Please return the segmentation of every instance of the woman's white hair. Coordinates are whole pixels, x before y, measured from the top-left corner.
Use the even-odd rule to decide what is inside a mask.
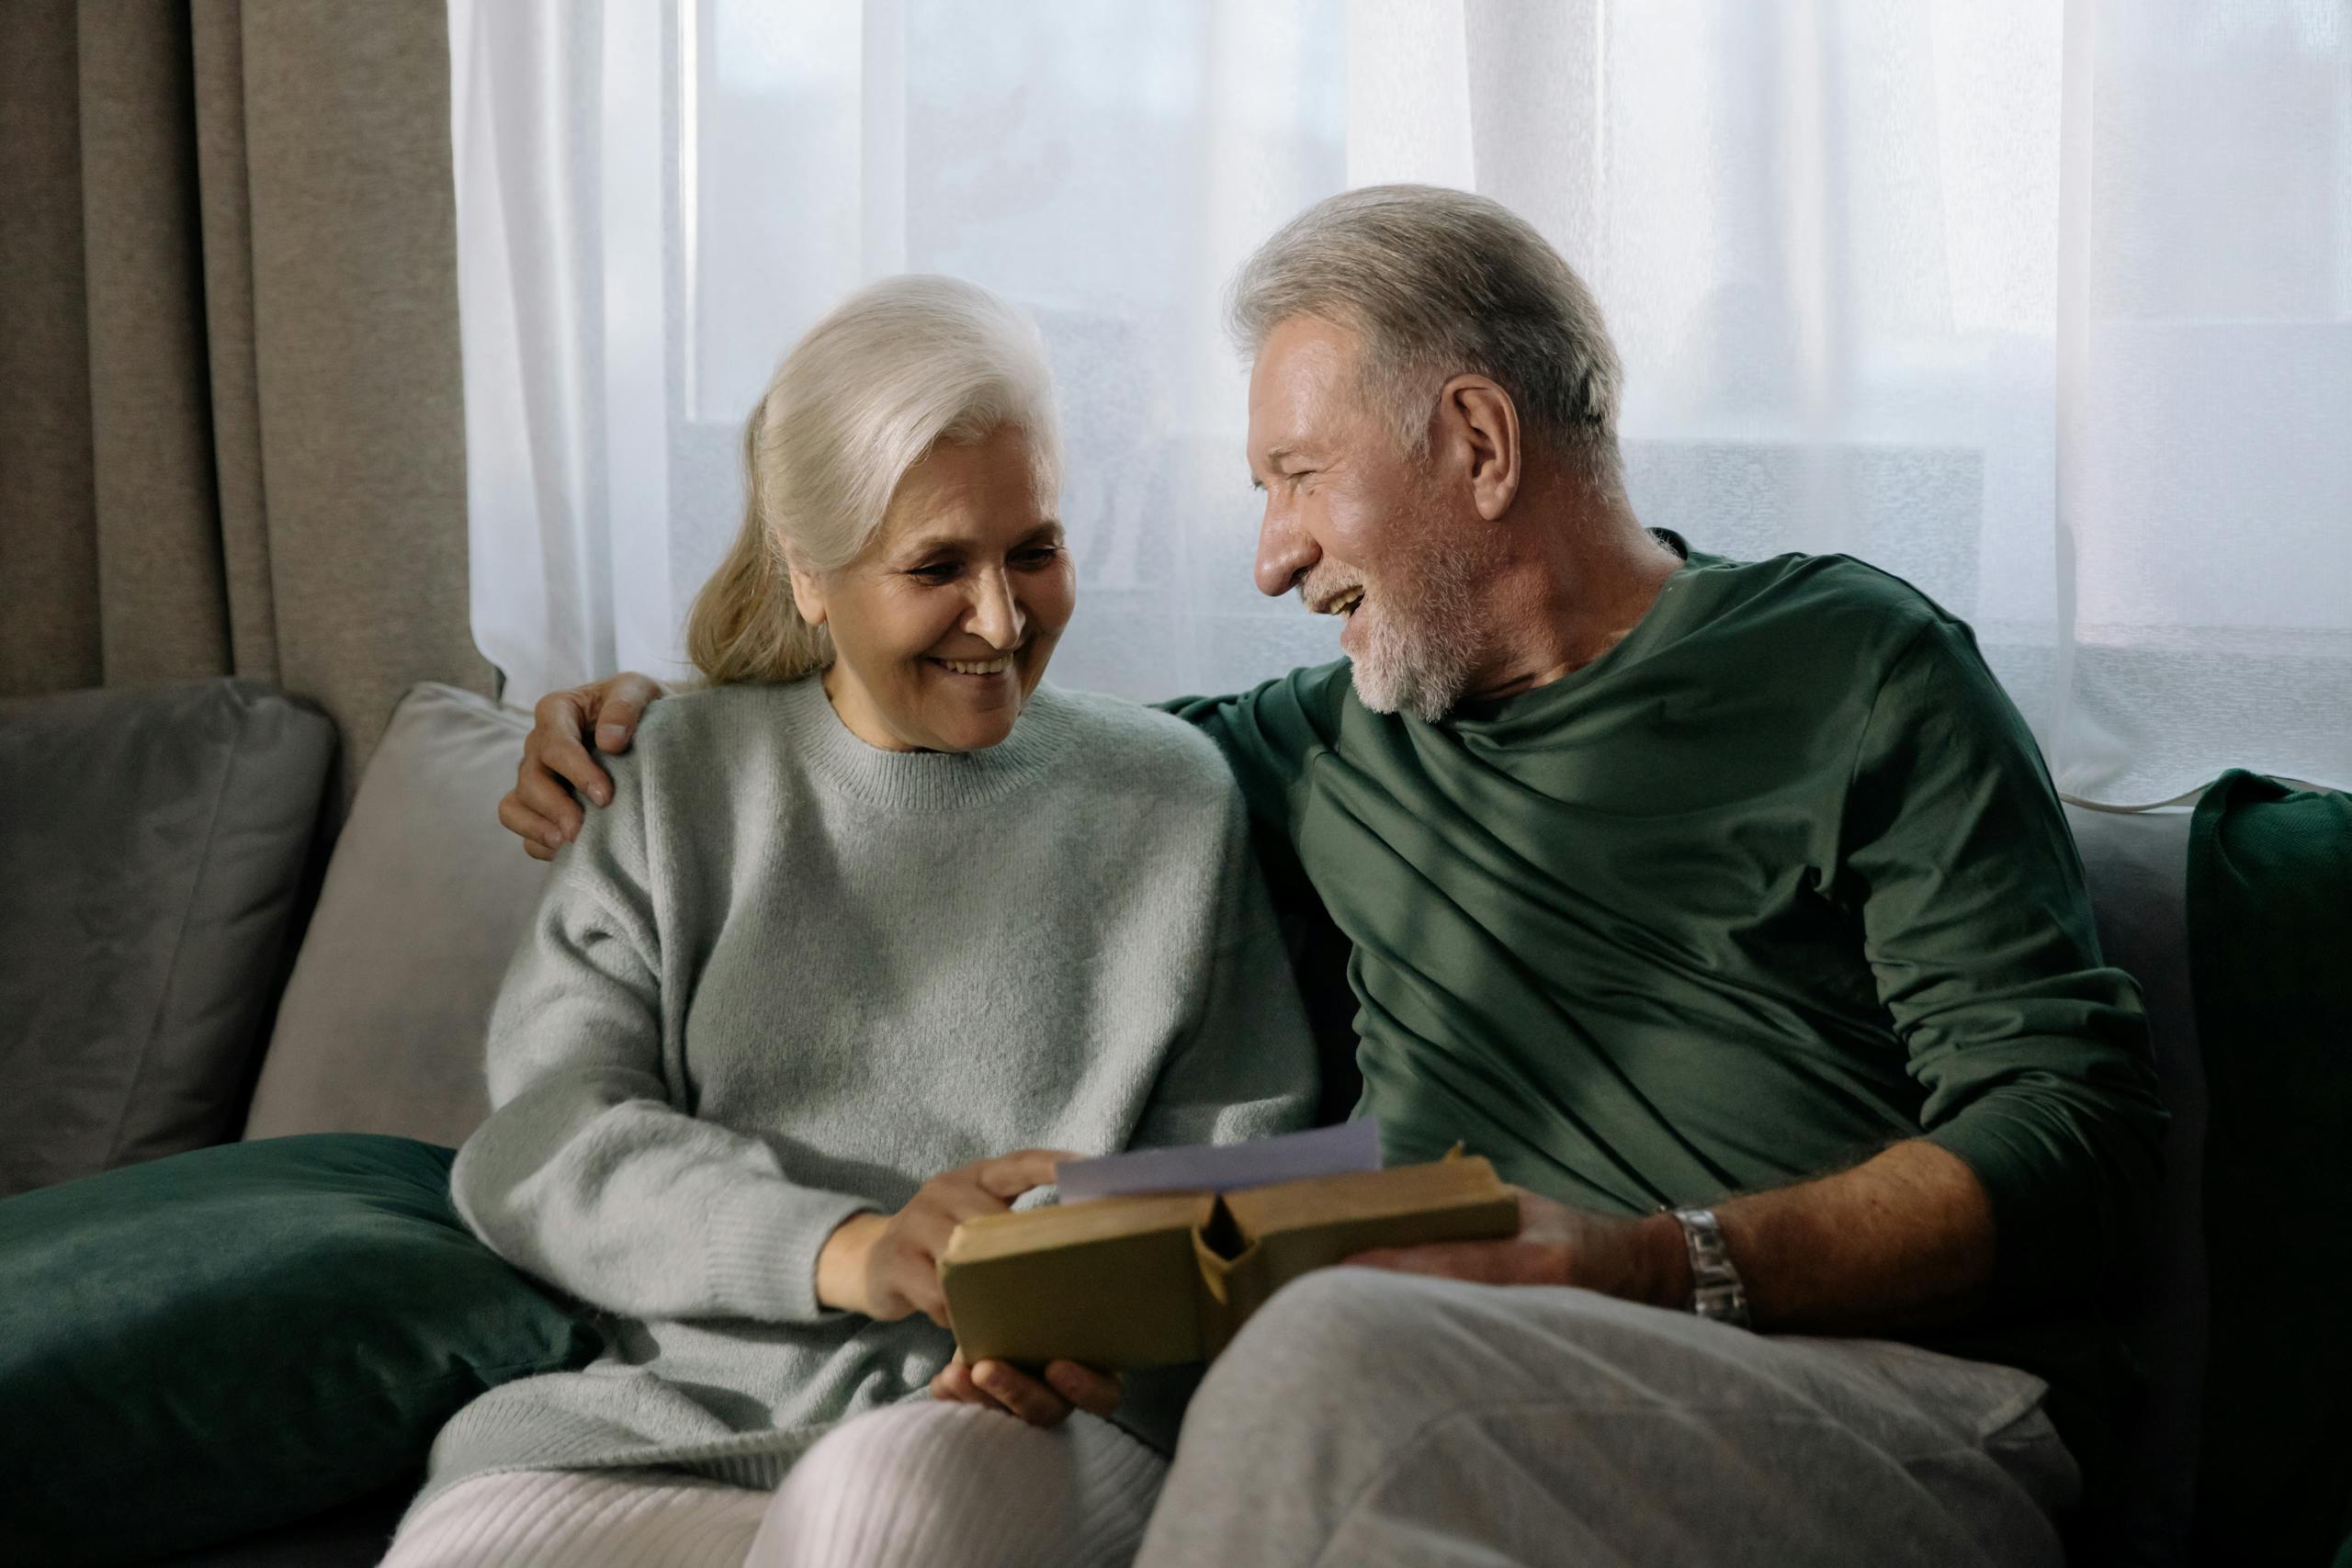
[[[858,291],[812,328],[783,359],[747,423],[744,440],[746,513],[737,541],[695,601],[686,629],[690,657],[710,684],[792,680],[831,662],[831,637],[801,617],[792,599],[789,571],[831,572],[856,558],[878,535],[905,473],[940,444],[971,445],[1009,427],[1024,434],[1037,466],[1041,496],[1059,491],[1063,457],[1044,341],[1034,322],[1005,300],[977,286],[946,276],[912,275],[888,279]]]
[[[1447,379],[1468,371],[1488,377],[1510,394],[1524,427],[1605,491],[1623,489],[1616,428],[1623,370],[1597,304],[1581,280],[1533,227],[1491,198],[1442,187],[1394,184],[1345,192],[1310,207],[1264,243],[1243,265],[1227,293],[1227,323],[1244,355],[1253,357],[1275,326],[1296,316],[1312,316],[1352,328],[1362,335],[1366,404],[1393,423],[1408,454],[1423,455],[1437,392]]]

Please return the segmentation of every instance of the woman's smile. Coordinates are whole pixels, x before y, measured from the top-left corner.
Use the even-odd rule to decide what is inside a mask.
[[[1014,668],[1016,661],[1016,650],[979,660],[960,660],[933,656],[928,657],[925,661],[960,678],[979,681],[991,681],[1009,674]]]

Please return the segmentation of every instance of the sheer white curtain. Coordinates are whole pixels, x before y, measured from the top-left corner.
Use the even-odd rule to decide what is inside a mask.
[[[1329,627],[1250,587],[1255,512],[1241,456],[1244,379],[1216,328],[1219,287],[1249,248],[1300,206],[1346,186],[1408,178],[1486,191],[1529,217],[1593,284],[1629,366],[1624,434],[1636,509],[1719,553],[1847,550],[1901,574],[1971,621],[2071,794],[2113,803],[2167,799],[2233,764],[2352,784],[2352,0],[1104,0],[1061,6],[954,0],[450,0],[477,633],[516,701],[618,666],[676,672],[683,610],[740,519],[736,432],[779,353],[844,291],[902,269],[957,273],[1022,301],[1045,325],[1061,386],[1073,460],[1063,508],[1081,566],[1082,603],[1055,678],[1145,698],[1238,687],[1335,651]]]

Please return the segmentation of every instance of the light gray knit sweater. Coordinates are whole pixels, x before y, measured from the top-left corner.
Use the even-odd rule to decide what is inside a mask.
[[[896,753],[869,747],[844,729],[816,680],[682,694],[650,707],[632,751],[611,761],[616,798],[559,857],[546,897],[503,983],[490,1031],[488,1071],[493,1114],[462,1148],[452,1179],[460,1213],[502,1256],[616,1318],[607,1352],[583,1371],[528,1378],[485,1393],[443,1428],[420,1502],[462,1477],[494,1469],[662,1465],[767,1487],[831,1424],[923,1391],[953,1349],[951,1336],[921,1316],[890,1324],[820,1309],[812,1292],[815,1257],[837,1224],[860,1209],[896,1210],[936,1172],[1028,1145],[1106,1153],[1134,1144],[1229,1141],[1303,1125],[1315,1099],[1309,1038],[1252,860],[1238,792],[1214,747],[1183,722],[1124,703],[1039,688],[1006,742],[972,754]]]

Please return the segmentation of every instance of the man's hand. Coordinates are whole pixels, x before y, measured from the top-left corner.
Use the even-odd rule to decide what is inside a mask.
[[[1664,1214],[1632,1220],[1579,1210],[1519,1189],[1521,1228],[1517,1236],[1498,1240],[1445,1243],[1363,1252],[1345,1260],[1351,1264],[1497,1284],[1571,1285],[1640,1303],[1677,1309],[1688,1306],[1692,1288],[1687,1250],[1679,1223]]]
[[[989,1359],[967,1365],[960,1352],[930,1383],[935,1399],[1000,1408],[1037,1427],[1054,1427],[1066,1419],[1074,1407],[1107,1418],[1117,1408],[1123,1391],[1116,1376],[1069,1360],[1056,1360],[1046,1365],[1042,1380],[1005,1362]]]
[[[1996,1255],[1996,1235],[1989,1195],[1970,1167],[1955,1155],[1922,1139],[1894,1144],[1850,1169],[1781,1188],[1718,1200],[1713,1205],[1758,1331],[1879,1337],[1963,1320],[1980,1309]],[[1520,1235],[1504,1241],[1443,1244],[1362,1254],[1352,1263],[1496,1283],[1569,1284],[1675,1310],[1688,1310],[1692,1285],[1680,1224],[1668,1213],[1627,1219],[1592,1214],[1521,1190]]]
[[[561,846],[578,836],[585,813],[571,792],[575,789],[599,807],[610,802],[611,780],[594,759],[586,741],[593,729],[595,749],[612,755],[629,746],[645,706],[664,694],[660,685],[648,676],[626,671],[605,681],[546,694],[534,708],[535,724],[526,739],[516,787],[501,800],[498,814],[501,824],[523,838],[527,852],[537,860],[550,860]]]

